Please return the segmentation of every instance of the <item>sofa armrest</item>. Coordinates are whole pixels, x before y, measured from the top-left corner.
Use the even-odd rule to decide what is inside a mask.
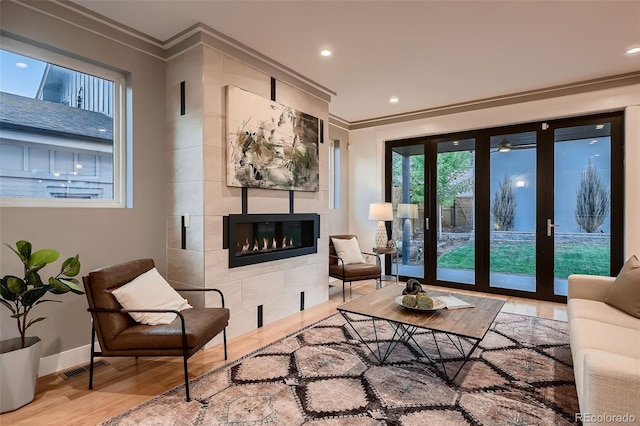
[[[574,298],[587,299],[597,301],[604,301],[605,298],[611,285],[614,281],[615,277],[598,276],[590,275],[573,274],[568,277],[568,298],[570,299]]]
[[[640,420],[640,359],[599,351],[590,351],[585,353],[584,366],[583,398],[580,402],[581,412],[596,415],[608,414],[609,415],[632,416]]]

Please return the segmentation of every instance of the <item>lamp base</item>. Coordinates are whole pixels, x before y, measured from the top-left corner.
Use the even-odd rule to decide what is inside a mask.
[[[385,225],[383,221],[379,221],[377,226],[376,237],[376,246],[379,248],[383,248],[387,246],[387,231]]]

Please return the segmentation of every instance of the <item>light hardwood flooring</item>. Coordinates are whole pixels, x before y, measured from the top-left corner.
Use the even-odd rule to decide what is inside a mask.
[[[160,357],[152,358],[104,358],[109,364],[94,370],[94,390],[88,390],[88,372],[65,380],[58,374],[51,374],[38,379],[35,401],[17,410],[0,415],[0,425],[38,425],[94,425],[156,396],[183,383],[182,359],[178,357]],[[337,312],[335,308],[342,303],[342,283],[338,281],[330,289],[330,297],[328,301],[230,340],[227,345],[229,362],[252,352],[293,332]],[[505,300],[503,312],[520,314],[564,321],[567,319],[566,305],[504,296],[484,295]],[[189,371],[191,379],[225,364],[221,344],[199,352],[189,360]],[[348,284],[346,292],[347,301],[375,290],[375,281],[354,282],[350,291]],[[459,291],[430,287],[451,292]]]

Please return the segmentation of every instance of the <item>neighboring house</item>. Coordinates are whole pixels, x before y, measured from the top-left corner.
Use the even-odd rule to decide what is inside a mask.
[[[113,121],[112,82],[47,64],[36,99],[0,92],[0,193],[0,197],[113,199]]]

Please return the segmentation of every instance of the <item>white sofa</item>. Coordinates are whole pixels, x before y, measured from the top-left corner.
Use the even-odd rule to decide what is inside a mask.
[[[601,424],[640,423],[640,319],[630,315],[604,302],[607,293],[616,278],[585,275],[571,275],[568,279],[568,315],[571,351],[573,359],[575,379],[581,415],[584,424],[596,423]]]

